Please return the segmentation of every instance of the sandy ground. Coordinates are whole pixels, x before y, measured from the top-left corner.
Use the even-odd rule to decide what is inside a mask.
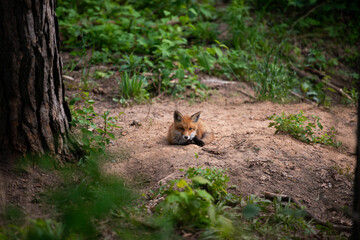
[[[355,166],[356,124],[357,116],[355,107],[338,106],[327,109],[304,103],[280,105],[269,102],[254,102],[237,90],[253,94],[252,90],[242,83],[214,91],[213,96],[206,102],[193,103],[189,100],[155,99],[152,104],[136,105],[125,108],[112,104],[101,104],[97,108],[98,113],[109,109],[115,117],[119,112],[124,112],[117,123],[124,128],[116,133],[120,137],[109,146],[110,160],[104,167],[107,172],[119,175],[127,180],[129,184],[144,192],[172,179],[182,177],[184,173],[178,170],[192,167],[213,167],[226,169],[230,179],[229,185],[237,185],[236,192],[242,195],[261,195],[265,192],[279,193],[297,198],[312,214],[321,219],[336,224],[350,226],[349,211],[352,205],[353,170]],[[325,131],[334,126],[338,132],[337,139],[343,143],[343,147],[339,149],[318,144],[306,144],[284,134],[274,134],[276,129],[268,127],[270,121],[268,117],[274,114],[279,115],[283,112],[297,114],[302,109],[306,116],[316,115],[320,117]],[[168,128],[173,120],[174,109],[189,115],[202,110],[201,118],[214,130],[215,140],[202,148],[196,145],[178,146],[167,144],[166,137]]]

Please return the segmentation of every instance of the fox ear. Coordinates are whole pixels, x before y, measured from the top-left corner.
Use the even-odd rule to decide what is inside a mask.
[[[199,120],[201,111],[200,111],[196,113],[191,116],[191,120],[196,123],[198,120]]]
[[[174,121],[177,122],[181,122],[183,118],[183,116],[179,111],[175,110],[174,113]]]

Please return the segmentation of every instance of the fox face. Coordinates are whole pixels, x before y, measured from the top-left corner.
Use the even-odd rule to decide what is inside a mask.
[[[207,125],[203,121],[199,119],[201,111],[190,116],[186,116],[182,115],[179,111],[174,111],[174,121],[169,128],[168,132],[167,139],[170,144],[186,145],[191,144],[195,144],[202,147],[206,144],[210,143],[214,138],[214,134]]]
[[[191,116],[183,116],[179,111],[175,111],[174,114],[174,124],[175,136],[174,136],[178,143],[182,144],[194,139],[196,135],[198,127],[198,122],[200,115],[201,112],[198,112]]]

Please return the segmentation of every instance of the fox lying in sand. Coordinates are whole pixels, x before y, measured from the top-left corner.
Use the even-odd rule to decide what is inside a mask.
[[[199,119],[201,111],[196,113],[191,116],[184,116],[178,111],[174,111],[174,121],[170,127],[168,131],[167,139],[170,144],[176,144],[180,145],[195,144],[201,147],[209,143],[214,139],[214,135],[203,121]]]

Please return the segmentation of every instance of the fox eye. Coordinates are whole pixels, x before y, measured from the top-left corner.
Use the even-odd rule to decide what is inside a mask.
[[[178,129],[184,131],[184,128],[183,127],[179,127]]]
[[[189,129],[190,131],[194,129],[190,127]]]

